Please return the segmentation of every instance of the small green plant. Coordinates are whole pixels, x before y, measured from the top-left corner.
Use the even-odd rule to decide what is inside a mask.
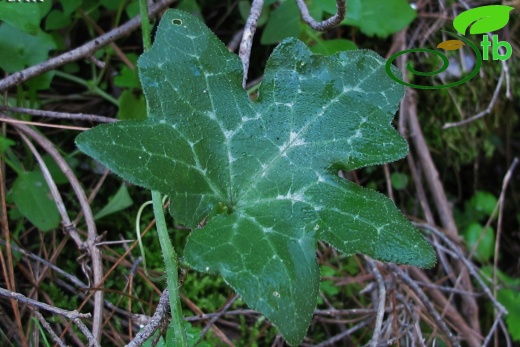
[[[497,300],[507,309],[508,313],[506,320],[507,327],[512,339],[517,342],[520,342],[520,279],[516,277],[511,277],[501,271],[490,266],[484,266],[481,270],[490,279],[494,277],[495,270],[498,281],[498,285]]]
[[[275,324],[288,342],[295,345],[303,340],[316,305],[320,274],[315,255],[317,240],[324,240],[346,254],[364,253],[379,260],[428,267],[435,265],[435,255],[431,246],[385,196],[340,178],[337,172],[397,160],[407,154],[407,142],[389,125],[404,91],[386,75],[384,60],[371,51],[353,51],[324,56],[312,54],[303,43],[295,39],[284,40],[275,50],[269,59],[258,99],[253,102],[241,86],[242,68],[239,58],[230,52],[199,19],[182,11],[169,10],[160,23],[153,47],[141,56],[138,62],[141,83],[147,100],[148,118],[143,121],[126,121],[97,127],[80,135],[76,142],[81,150],[99,161],[126,180],[154,191],[154,210],[160,214],[160,204],[156,203],[159,192],[170,196],[170,212],[177,223],[192,228],[184,250],[184,261],[194,269],[207,273],[219,273],[249,306],[259,311]]]
[[[485,221],[492,216],[498,201],[494,195],[488,192],[482,191],[477,191],[471,199],[465,203],[465,207],[464,212],[459,215],[458,219],[463,231],[463,237],[467,244],[469,249],[473,252],[475,259],[483,263],[487,262],[494,256],[495,238],[495,232],[491,226],[484,227]]]

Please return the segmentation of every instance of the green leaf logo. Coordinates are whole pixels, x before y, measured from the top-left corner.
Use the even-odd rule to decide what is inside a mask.
[[[269,59],[257,100],[253,103],[241,86],[242,66],[238,57],[229,51],[199,19],[181,11],[169,9],[160,23],[153,48],[139,58],[139,73],[149,108],[149,117],[144,121],[126,121],[97,127],[80,135],[76,142],[80,149],[98,160],[128,181],[169,195],[171,212],[177,223],[192,227],[184,252],[185,261],[196,270],[209,273],[220,273],[249,306],[261,312],[277,326],[287,341],[295,345],[303,340],[316,306],[320,274],[315,254],[317,240],[324,240],[346,254],[363,253],[380,260],[429,267],[435,265],[435,255],[431,246],[387,198],[381,194],[361,187],[338,176],[338,170],[349,170],[399,159],[408,153],[407,143],[390,124],[405,89],[387,77],[384,58],[366,50],[342,52],[331,56],[313,55],[302,42],[295,39],[285,40],[276,48]]]
[[[453,22],[454,27],[460,34],[465,35],[467,29],[471,24],[470,34],[482,34],[498,30],[504,27],[509,22],[509,12],[514,9],[514,7],[502,5],[489,5],[475,8],[464,12],[458,15]]]

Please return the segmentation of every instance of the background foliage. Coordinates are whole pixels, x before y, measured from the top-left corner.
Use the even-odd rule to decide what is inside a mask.
[[[500,32],[501,38],[513,44],[514,54],[509,63],[511,99],[507,98],[503,88],[489,115],[465,126],[442,130],[444,124],[472,116],[488,107],[502,66],[492,61],[484,65],[479,76],[463,86],[437,92],[417,91],[418,117],[457,223],[467,256],[490,278],[497,272],[497,298],[510,312],[506,322],[512,338],[518,341],[520,300],[518,293],[519,213],[518,171],[514,171],[506,193],[502,211],[493,213],[502,190],[502,181],[514,156],[520,153],[520,133],[518,124],[520,87],[518,83],[518,10],[512,14],[508,27]],[[314,32],[301,21],[293,1],[271,1],[265,3],[254,44],[249,81],[255,82],[262,75],[266,61],[276,43],[286,37],[295,37],[305,42],[314,53],[327,54],[358,48],[372,49],[384,57],[398,50],[394,47],[402,38],[397,32],[408,27],[405,43],[417,47],[434,47],[441,39],[441,32],[429,28],[451,28],[450,16],[464,10],[458,2],[422,1],[414,11],[407,1],[348,1],[348,16],[339,27],[326,33]],[[72,114],[83,113],[122,119],[144,119],[145,104],[135,65],[142,51],[140,32],[136,31],[111,45],[98,49],[91,58],[71,62],[4,92],[3,105]],[[137,1],[86,0],[46,1],[38,3],[10,3],[0,0],[0,67],[6,75],[43,62],[117,27],[138,14]],[[4,123],[0,143],[8,227],[2,229],[2,240],[11,240],[10,244],[47,259],[88,286],[84,260],[73,242],[68,242],[60,228],[60,217],[36,157],[12,125]],[[1,112],[17,120],[58,125],[60,129],[36,126],[38,133],[51,141],[82,183],[90,197],[99,233],[106,232],[104,241],[135,240],[135,217],[141,204],[149,199],[148,194],[134,186],[126,184],[77,151],[73,142],[78,131],[67,126],[91,127],[98,123],[92,121],[45,118],[3,108]],[[159,278],[163,267],[157,240],[152,232],[143,236],[147,269],[145,273],[136,247],[128,256],[122,256],[128,248],[121,244],[102,246],[107,301],[119,308],[104,324],[102,345],[124,345],[134,336],[138,328],[133,313],[152,315],[163,283]],[[360,291],[373,281],[371,271],[360,257],[346,258],[321,242],[317,253],[321,271],[319,309],[373,308],[374,298]],[[11,260],[7,261],[7,249],[3,244],[1,258],[17,275],[3,272],[0,287],[7,288],[7,281],[14,281],[17,291],[62,308],[76,310],[84,297],[84,292],[53,270],[13,248]],[[350,173],[349,178],[365,187],[391,194],[401,210],[418,219],[425,219],[416,187],[425,185],[424,181],[418,181],[408,163],[403,160],[387,165],[388,176],[383,167],[368,167]],[[278,342],[275,329],[259,316],[249,311],[241,300],[236,300],[230,308],[243,314],[228,316],[203,337],[204,343],[221,345],[223,331],[237,346],[270,345]],[[243,26],[249,6],[249,1],[203,1],[183,0],[174,5],[198,16],[234,51],[233,39]],[[218,311],[232,295],[219,277],[188,272],[183,288],[185,316]],[[18,323],[11,304],[3,299],[0,340],[7,345],[23,345],[21,335],[33,345],[39,345],[46,333],[30,334],[40,326],[25,310]],[[312,323],[305,344],[317,344],[356,326],[356,320],[342,320],[318,315]],[[42,155],[67,207],[77,219],[77,228],[83,236],[86,227],[78,202],[65,177],[50,155]],[[328,17],[334,10],[334,1],[308,1],[310,12],[316,19]],[[493,322],[493,309],[488,303],[480,302],[482,332],[487,332]],[[345,343],[357,345],[369,342],[369,326],[354,331]],[[189,231],[178,226],[170,231],[172,239],[181,253]],[[432,282],[452,286],[438,269],[427,273]],[[72,345],[82,343],[83,335],[76,329],[66,333],[66,340]],[[138,223],[144,231],[153,218],[151,210],[145,209]],[[442,338],[431,326],[424,324],[424,334],[431,339]],[[67,322],[48,316],[58,331],[62,331]],[[434,63],[420,56],[417,63],[426,69]],[[194,331],[200,332],[205,324],[193,320]],[[482,6],[484,2],[468,1],[471,7]],[[453,305],[460,306],[463,299],[456,295]],[[88,301],[82,311],[88,312],[92,307]],[[460,64],[464,56],[452,56]],[[382,273],[392,278],[391,271]]]

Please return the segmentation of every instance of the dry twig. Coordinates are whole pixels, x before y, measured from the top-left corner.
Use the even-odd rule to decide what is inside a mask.
[[[66,347],[65,343],[61,340],[50,326],[41,313],[37,310],[33,310],[33,312],[36,317],[45,330],[49,333],[54,341],[61,347]]]
[[[428,185],[438,212],[438,215],[446,232],[452,239],[456,240],[460,239],[454,219],[453,214],[435,164],[432,158],[417,117],[417,108],[414,91],[409,90],[405,98],[407,106],[406,112],[412,140],[417,152]],[[461,296],[464,303],[464,312],[472,328],[476,331],[480,331],[479,310],[475,298],[471,296]],[[472,284],[467,272],[459,261],[455,260],[454,266],[455,270],[459,275],[462,288],[468,291],[472,291]],[[471,346],[480,346],[481,342],[472,335],[466,337]]]
[[[79,131],[84,131],[89,130],[89,128],[85,128],[72,126],[60,125],[50,124],[38,122],[24,121],[16,119],[11,118],[4,115],[0,114],[0,121],[5,123],[30,125],[42,127],[56,128],[63,129]]]
[[[239,55],[243,65],[243,87],[246,88],[247,79],[249,67],[252,44],[254,35],[256,31],[258,19],[259,19],[263,6],[265,0],[253,0],[251,7],[250,13],[245,25],[239,51]],[[310,15],[307,7],[303,0],[296,0],[304,21],[314,30],[325,31],[337,25],[345,18],[346,12],[346,4],[345,0],[337,0],[337,13],[332,17],[322,22],[315,21]]]
[[[24,295],[1,288],[0,289],[0,296],[22,302],[36,308],[42,309],[50,312],[64,317],[75,322],[80,330],[85,334],[89,341],[89,346],[99,346],[97,340],[94,336],[82,322],[80,319],[83,318],[89,318],[91,317],[90,313],[83,314],[76,311],[70,311],[55,307],[42,302],[37,301],[26,297]]]
[[[259,19],[263,6],[264,0],[253,0],[251,7],[250,13],[245,25],[243,33],[242,40],[240,44],[239,55],[243,65],[243,86],[245,89],[246,85],[247,79],[250,60],[251,49],[252,49],[253,38],[256,31],[258,19]]]
[[[169,308],[169,293],[166,288],[161,295],[160,299],[155,312],[148,324],[144,327],[141,330],[130,343],[127,344],[126,347],[137,347],[142,346],[144,342],[150,338],[154,334],[157,329],[163,325],[168,316]]]
[[[1,247],[0,248],[0,264],[4,278],[5,283],[8,289],[14,291],[16,290],[13,261],[13,256],[11,250],[11,235],[7,218],[5,186],[5,180],[4,176],[5,170],[2,159],[2,167],[0,167],[0,197],[1,201],[0,220],[0,224],[2,228],[2,235],[6,242],[6,258]],[[10,300],[10,301],[14,316],[17,334],[15,338],[23,347],[27,346],[27,342],[23,333],[20,311],[17,300]]]
[[[427,310],[430,315],[434,318],[435,322],[439,328],[443,331],[449,342],[451,346],[460,346],[460,344],[455,338],[450,330],[445,323],[442,318],[438,313],[433,306],[431,302],[422,289],[416,284],[414,280],[409,277],[402,269],[397,266],[393,264],[387,264],[397,276],[408,286],[409,286],[418,297]]]
[[[302,18],[306,24],[310,26],[313,29],[319,31],[325,31],[330,29],[336,26],[342,22],[346,15],[347,7],[345,0],[336,0],[337,12],[334,16],[328,19],[321,22],[314,20],[310,14],[306,4],[303,0],[296,0],[296,2],[302,15]]]
[[[84,214],[88,232],[87,240],[81,244],[80,249],[87,250],[92,262],[92,270],[94,287],[101,286],[102,282],[102,268],[100,251],[96,245],[98,237],[93,215],[83,189],[77,178],[68,164],[56,149],[52,143],[37,132],[31,128],[22,124],[15,124],[18,130],[29,136],[45,149],[54,160],[68,179],[75,193]],[[102,325],[103,291],[96,291],[94,295],[93,330],[93,334],[98,339],[100,338]],[[64,226],[66,231],[72,235],[77,233],[73,224]]]
[[[8,112],[17,113],[22,113],[34,116],[48,117],[53,118],[65,119],[76,120],[82,120],[94,122],[107,123],[117,122],[117,119],[97,115],[78,113],[74,114],[70,113],[59,112],[25,108],[15,107],[10,107],[0,106],[0,110]]]
[[[475,115],[463,120],[456,122],[451,123],[447,123],[443,125],[442,129],[446,129],[463,125],[470,123],[487,115],[490,114],[494,107],[498,98],[503,82],[505,74],[506,76],[505,70],[502,70],[491,100],[486,109],[480,112]]]
[[[385,285],[381,274],[377,268],[376,263],[368,257],[365,257],[373,273],[378,285],[378,295],[379,299],[378,302],[376,320],[372,338],[369,345],[371,347],[377,347],[378,343],[380,339],[381,331],[382,324],[385,311],[386,293]]]
[[[200,335],[199,339],[203,337],[215,322],[223,315],[224,315],[229,308],[238,298],[238,294],[235,294],[232,298],[228,300],[225,304],[211,319],[201,332]]]

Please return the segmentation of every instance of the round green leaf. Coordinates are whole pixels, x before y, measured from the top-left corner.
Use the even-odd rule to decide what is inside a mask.
[[[391,174],[391,179],[392,185],[394,189],[399,190],[405,189],[408,183],[409,179],[407,175],[400,173],[395,172]]]
[[[471,223],[465,230],[464,234],[464,238],[468,245],[468,249],[473,249],[476,245],[475,258],[480,261],[484,262],[488,261],[494,254],[495,239],[495,235],[493,230],[490,226],[484,230],[482,226],[478,223]]]
[[[497,198],[492,194],[488,192],[482,191],[477,191],[470,201],[470,206],[477,211],[483,213],[487,217],[491,216],[498,202]]]
[[[509,333],[514,341],[520,341],[520,292],[516,289],[501,289],[498,293],[498,299],[505,307],[508,311],[508,314],[506,318],[506,321]]]
[[[35,171],[23,173],[17,177],[12,187],[11,195],[17,207],[24,216],[38,228],[42,231],[48,231],[59,227],[60,217],[56,205],[50,194],[49,188],[41,172]]]
[[[48,31],[61,29],[71,24],[72,20],[70,15],[65,14],[60,10],[52,10],[47,17],[45,21],[45,29]]]

